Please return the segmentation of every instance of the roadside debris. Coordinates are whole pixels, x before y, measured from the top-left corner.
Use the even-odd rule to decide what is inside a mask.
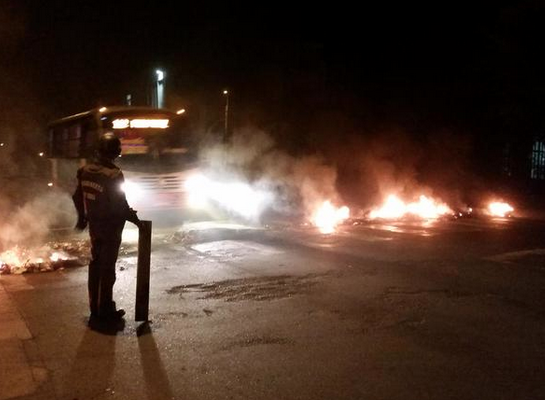
[[[0,274],[18,274],[34,272],[48,272],[71,267],[76,267],[88,264],[89,250],[89,242],[85,240],[76,240],[78,241],[60,242],[52,242],[38,248],[27,248],[18,245],[0,254]]]

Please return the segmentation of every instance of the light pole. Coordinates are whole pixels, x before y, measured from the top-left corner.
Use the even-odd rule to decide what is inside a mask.
[[[228,136],[229,120],[229,92],[227,89],[223,90],[223,94],[225,97],[225,106],[224,125],[224,129],[223,142],[226,142]]]
[[[165,72],[159,69],[155,70],[157,78],[156,83],[156,107],[159,108],[163,108],[164,104],[164,96],[165,76]]]

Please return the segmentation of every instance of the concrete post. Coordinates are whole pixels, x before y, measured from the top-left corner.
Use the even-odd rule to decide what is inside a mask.
[[[149,307],[150,274],[151,245],[152,221],[141,221],[141,225],[139,229],[138,252],[137,269],[136,290],[135,321],[148,321]]]

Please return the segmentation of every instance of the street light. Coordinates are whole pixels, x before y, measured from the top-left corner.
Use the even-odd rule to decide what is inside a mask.
[[[224,125],[224,132],[223,139],[224,143],[227,140],[229,124],[229,92],[227,89],[223,90],[223,94],[225,97],[225,106]]]
[[[156,83],[156,107],[159,108],[163,108],[164,104],[164,90],[165,72],[159,69],[155,70],[157,78]]]

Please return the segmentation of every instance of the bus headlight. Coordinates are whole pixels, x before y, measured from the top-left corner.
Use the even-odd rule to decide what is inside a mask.
[[[185,183],[185,188],[187,192],[188,206],[203,209],[209,205],[218,206],[224,209],[235,213],[246,218],[251,219],[258,217],[261,212],[272,200],[271,194],[252,187],[249,183],[239,181],[223,182],[214,181],[201,174],[197,174],[188,178]]]
[[[129,180],[126,180],[121,186],[121,190],[124,191],[128,202],[131,203],[131,201],[135,201],[142,197],[143,193],[141,187],[137,184]]]
[[[185,181],[184,186],[187,193],[187,200],[188,204],[191,208],[200,209],[206,207],[208,198],[209,196],[208,192],[211,184],[210,180],[201,174],[196,174],[191,176]]]

